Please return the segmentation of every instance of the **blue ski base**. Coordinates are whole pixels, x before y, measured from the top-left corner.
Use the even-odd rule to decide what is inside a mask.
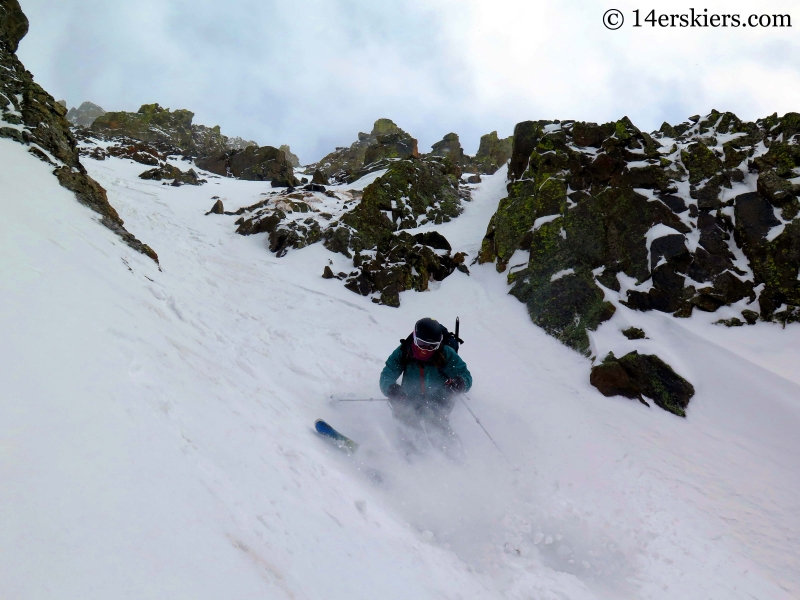
[[[358,444],[352,440],[337,431],[325,421],[319,418],[315,423],[315,429],[320,435],[328,439],[338,447],[346,452],[353,453],[358,449]]]

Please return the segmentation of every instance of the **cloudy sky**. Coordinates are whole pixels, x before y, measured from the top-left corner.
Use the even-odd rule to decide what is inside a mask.
[[[143,102],[195,111],[195,122],[221,126],[224,133],[275,146],[288,142],[304,163],[316,160],[337,146],[348,145],[378,117],[389,117],[419,140],[421,152],[450,131],[457,131],[468,154],[476,151],[480,135],[496,129],[501,136],[510,135],[516,122],[529,119],[576,119],[602,122],[628,115],[641,130],[654,130],[665,120],[674,123],[713,109],[732,111],[749,120],[777,112],[800,111],[800,3],[783,0],[720,1],[704,3],[613,0],[281,0],[57,0],[19,0],[32,25],[18,55],[46,89],[72,106],[89,99],[107,110],[136,110]],[[688,14],[690,7],[713,14],[790,14],[793,27],[780,29],[728,28],[659,29],[631,27],[637,7],[642,21],[649,11]],[[603,27],[603,14],[611,8],[620,9],[627,22],[616,32]]]

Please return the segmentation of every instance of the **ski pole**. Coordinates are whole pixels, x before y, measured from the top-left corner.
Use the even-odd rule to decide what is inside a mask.
[[[464,396],[459,396],[459,397],[464,405],[473,417],[477,423],[486,434],[498,451],[503,457],[509,466],[512,470],[516,470],[509,459],[501,449],[475,414],[471,409],[464,399]]]
[[[387,398],[380,398],[374,399],[376,398],[356,399],[343,399],[331,398],[331,402],[368,402],[383,401],[387,401]]]

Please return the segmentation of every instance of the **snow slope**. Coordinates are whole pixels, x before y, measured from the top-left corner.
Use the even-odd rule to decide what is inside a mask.
[[[159,252],[161,270],[106,231],[21,145],[0,139],[0,333],[0,479],[0,598],[83,598],[512,598],[563,599],[652,598],[786,599],[800,597],[800,441],[800,379],[791,367],[800,355],[800,327],[721,329],[698,317],[683,321],[621,309],[592,336],[597,352],[656,351],[698,388],[685,420],[622,398],[603,398],[588,383],[589,362],[537,329],[492,266],[472,266],[472,276],[456,273],[427,293],[403,292],[399,309],[376,305],[319,276],[330,260],[334,271],[349,270],[347,261],[318,244],[278,259],[267,251],[264,236],[236,236],[231,216],[204,215],[218,194],[228,210],[255,203],[269,184],[217,179],[202,187],[172,187],[136,179],[143,166],[119,159],[84,161],[132,232]],[[455,467],[434,452],[407,463],[397,451],[395,426],[384,403],[329,403],[328,397],[375,397],[382,362],[421,315],[451,323],[458,314],[462,321],[463,351],[476,382],[466,401],[509,459],[511,467],[460,403],[450,419],[464,444],[468,465]],[[504,190],[504,171],[480,183],[463,216],[437,229],[472,258]],[[311,424],[322,416],[362,444],[357,457],[347,458],[315,436]],[[617,333],[629,323],[644,328],[650,339],[630,342]]]

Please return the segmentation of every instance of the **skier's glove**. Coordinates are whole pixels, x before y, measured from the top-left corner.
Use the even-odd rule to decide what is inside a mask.
[[[452,394],[456,394],[464,392],[466,387],[465,382],[461,377],[457,377],[449,379],[445,382],[445,389]]]
[[[395,383],[390,385],[388,389],[386,394],[389,399],[402,399],[405,395],[400,385]]]

